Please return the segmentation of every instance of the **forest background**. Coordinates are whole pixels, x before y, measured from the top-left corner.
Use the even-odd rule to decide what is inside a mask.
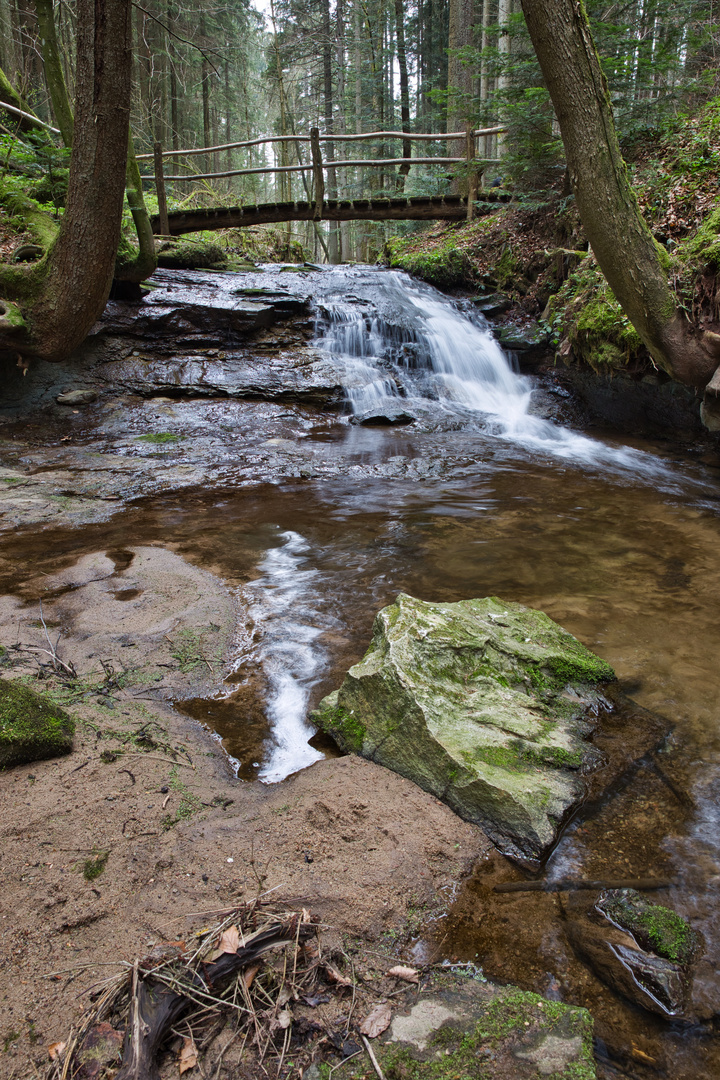
[[[147,0],[132,5],[133,71],[131,130],[136,153],[150,155],[156,142],[168,150],[213,147],[267,135],[306,135],[317,125],[325,136],[379,130],[438,133],[502,124],[506,131],[480,139],[484,185],[510,190],[515,200],[511,209],[464,229],[433,230],[412,222],[290,223],[276,230],[237,230],[223,242],[237,254],[370,261],[381,255],[445,287],[487,280],[535,313],[542,312],[559,348],[601,366],[630,362],[642,354],[642,344],[590,259],[572,199],[558,125],[518,0],[268,0],[264,13],[242,0],[213,3]],[[656,239],[676,261],[675,285],[680,307],[713,321],[717,316],[716,289],[706,287],[715,233],[698,241],[698,229],[712,214],[720,153],[716,115],[718,30],[712,4],[688,0],[588,1],[587,12],[607,83],[622,148]],[[56,27],[58,59],[71,100],[74,94],[77,11],[73,2],[0,0],[0,66],[24,105],[41,120],[63,126],[48,86],[43,17]],[[189,177],[169,183],[170,208],[311,198],[311,173],[195,179],[208,173],[307,163],[308,151],[302,143],[220,149],[196,157],[173,157],[171,174]],[[0,137],[0,200],[22,191],[57,218],[63,214],[69,152],[42,132],[5,114]],[[403,164],[397,168],[328,168],[325,196],[348,198],[435,194],[464,188],[463,167]],[[409,157],[410,143],[399,139],[352,145],[354,158]],[[156,209],[151,163],[143,162],[145,200],[151,212]],[[323,145],[327,164],[344,156],[330,138]],[[457,154],[462,148],[438,139],[433,152]],[[588,322],[588,311],[599,296],[603,303]],[[124,222],[131,233],[130,204]]]

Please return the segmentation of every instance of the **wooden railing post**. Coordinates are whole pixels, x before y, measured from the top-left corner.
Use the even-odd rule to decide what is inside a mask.
[[[310,133],[310,142],[313,167],[314,191],[313,218],[317,221],[321,220],[324,197],[324,186],[323,165],[320,147],[319,129],[313,126]]]
[[[156,189],[158,201],[158,211],[160,227],[160,234],[164,236],[169,236],[169,228],[167,204],[164,175],[162,146],[160,142],[154,142],[154,157],[155,179]]]
[[[467,208],[467,221],[472,221],[474,216],[475,207],[478,191],[478,174],[477,167],[475,163],[476,157],[476,139],[474,131],[474,125],[468,122],[466,128],[466,154],[468,181]]]

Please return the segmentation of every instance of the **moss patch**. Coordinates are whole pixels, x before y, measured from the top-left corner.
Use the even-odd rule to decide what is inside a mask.
[[[177,242],[167,241],[161,244],[158,249],[158,265],[163,268],[172,269],[226,269],[228,265],[227,253],[216,243],[208,241],[195,241],[182,239]]]
[[[163,444],[172,443],[181,440],[185,436],[171,433],[162,432],[160,433],[151,433],[143,435],[137,437],[138,441],[142,441],[157,444]]]
[[[406,1048],[390,1049],[382,1056],[382,1068],[388,1080],[469,1080],[510,1074],[499,1070],[495,1062],[497,1050],[505,1044],[505,1062],[521,1063],[512,1056],[512,1050],[533,1053],[534,1048],[541,1056],[543,1040],[561,1041],[579,1047],[579,1052],[564,1066],[549,1073],[544,1070],[536,1075],[552,1075],[553,1080],[594,1080],[596,1074],[592,1050],[593,1020],[586,1010],[543,999],[539,995],[513,988],[501,992],[491,1001],[473,1030],[466,1032],[449,1027],[442,1027],[430,1042],[435,1051],[435,1060],[417,1060]]]
[[[690,964],[702,948],[701,938],[679,914],[664,906],[650,903],[634,889],[614,890],[603,898],[598,905],[601,911],[617,925],[633,934],[640,945],[671,961],[685,965]]]
[[[72,718],[53,702],[14,682],[0,677],[0,769],[62,755],[71,752],[75,725]]]
[[[639,335],[625,315],[593,257],[586,257],[569,277],[556,295],[550,299],[548,311],[548,324],[557,344],[567,339],[575,358],[583,361],[600,374],[624,367],[637,358],[644,349]]]
[[[90,856],[83,864],[83,875],[86,881],[92,881],[96,879],[103,873],[110,853],[104,850],[103,852],[98,852]]]
[[[453,245],[452,240],[432,250],[426,251],[413,250],[410,242],[395,236],[386,243],[383,253],[384,257],[392,268],[402,270],[440,289],[450,289],[473,283],[474,278],[472,266],[466,254]]]

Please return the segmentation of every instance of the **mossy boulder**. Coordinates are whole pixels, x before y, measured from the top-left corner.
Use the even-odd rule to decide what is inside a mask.
[[[401,593],[396,602],[380,611],[375,620],[371,645],[362,661],[350,669],[340,689],[327,696],[310,718],[335,739],[342,749],[360,754],[407,777],[448,804],[458,815],[483,827],[499,848],[525,865],[537,866],[554,844],[564,821],[586,796],[583,775],[605,760],[589,740],[603,706],[602,687],[615,678],[612,668],[542,612],[492,597],[452,603],[426,603]]]
[[[63,755],[71,752],[73,743],[74,720],[51,701],[15,681],[0,678],[0,769]]]
[[[166,241],[158,246],[158,264],[161,268],[170,269],[212,269],[225,270],[228,265],[228,259],[224,250],[216,243],[204,241]]]

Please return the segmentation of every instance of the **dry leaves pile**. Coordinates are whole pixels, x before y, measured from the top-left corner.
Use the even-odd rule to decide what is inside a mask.
[[[255,901],[226,913],[222,921],[193,935],[188,942],[170,943],[156,949],[95,989],[93,1004],[76,1030],[48,1048],[50,1060],[46,1080],[134,1080],[190,1073],[193,1069],[216,1080],[230,1063],[242,1061],[245,1075],[287,1077],[302,1060],[304,1066],[327,1053],[363,1053],[362,1047],[352,1042],[351,1026],[372,1058],[367,1039],[379,1036],[391,1023],[394,1008],[384,999],[371,1009],[350,961],[348,974],[342,972],[343,956],[324,955],[318,925],[307,910],[288,911]],[[420,979],[416,969],[400,965],[387,970],[386,977],[409,990]],[[338,1003],[333,1025],[316,1008]]]

